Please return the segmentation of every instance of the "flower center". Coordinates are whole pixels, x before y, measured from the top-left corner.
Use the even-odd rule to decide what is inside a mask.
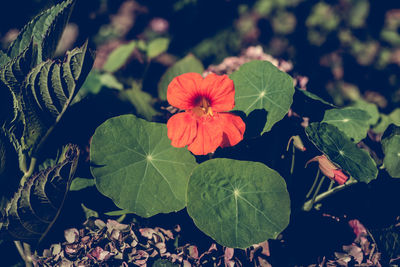
[[[201,97],[197,102],[196,107],[192,109],[193,114],[194,114],[199,117],[208,116],[214,116],[212,109],[209,102],[205,97]]]

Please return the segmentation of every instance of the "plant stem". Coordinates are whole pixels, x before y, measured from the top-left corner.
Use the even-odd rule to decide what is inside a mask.
[[[333,185],[335,182],[336,181],[332,180],[331,179],[330,184],[327,191],[331,190],[333,186]]]
[[[20,241],[15,240],[14,243],[21,257],[24,261],[25,263],[26,261],[24,250],[22,246]]]
[[[26,179],[30,177],[33,173],[35,169],[37,161],[38,160],[34,157],[32,157],[30,163],[29,170],[26,171],[21,179],[21,180],[20,184],[23,185],[25,183]]]
[[[318,194],[326,177],[324,176],[323,175],[313,195],[312,199],[306,202],[303,206],[303,210],[308,211],[310,211],[312,208],[316,200]]]
[[[306,198],[309,198],[317,183],[319,176],[320,173],[320,169],[318,168],[316,175],[314,179],[314,181],[309,191],[306,196]]]
[[[348,187],[349,186],[354,184],[357,183],[357,180],[353,179],[351,180],[350,180],[346,183],[333,188],[323,193],[322,193],[314,198],[306,202],[303,206],[303,210],[309,211],[311,209],[314,203],[317,203],[330,196]],[[305,210],[309,208],[310,208],[309,210]],[[311,208],[310,207],[311,204]]]
[[[292,175],[294,170],[295,162],[295,147],[293,144],[292,149],[292,158],[291,165],[290,174]]]
[[[26,267],[30,267],[34,266],[32,264],[32,258],[31,249],[29,244],[24,242],[23,245],[25,253],[25,265]]]

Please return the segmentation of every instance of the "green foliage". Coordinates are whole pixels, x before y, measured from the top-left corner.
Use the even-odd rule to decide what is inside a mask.
[[[104,70],[108,72],[114,72],[118,70],[124,65],[125,65],[127,61],[135,49],[136,47],[136,41],[132,41],[126,44],[122,45],[121,45],[114,49],[108,57],[103,67]]]
[[[48,60],[39,64],[31,70],[21,86],[19,91],[14,90],[14,98],[18,119],[11,122],[7,127],[8,133],[16,139],[21,141],[20,145],[22,150],[27,152],[31,155],[36,154],[54,127],[59,121],[66,110],[82,84],[90,70],[93,63],[93,57],[87,48],[87,43],[80,48],[76,48],[67,54],[63,62]],[[18,88],[16,84],[8,78],[6,78],[7,85],[11,88]],[[7,75],[7,67],[5,73]]]
[[[31,42],[33,42],[38,46],[37,59],[33,61],[35,65],[47,59],[52,57],[56,49],[58,42],[67,23],[76,0],[65,0],[59,4],[45,11],[38,15],[22,29],[20,33],[14,42],[10,46],[7,53],[10,58],[13,59],[17,57],[28,47]]]
[[[265,109],[267,112],[267,121],[262,132],[268,132],[276,122],[280,121],[287,113],[293,101],[294,89],[292,78],[287,74],[281,71],[269,62],[265,61],[259,61],[255,60],[245,64],[240,67],[239,70],[235,71],[230,77],[234,82],[235,86],[235,110],[239,110],[244,111],[248,116],[253,110],[260,109]]]
[[[330,124],[337,127],[341,131],[349,138],[353,140],[357,143],[366,137],[367,132],[370,126],[368,122],[372,117],[365,111],[357,108],[347,107],[348,108],[336,109],[331,109],[326,111],[322,122]]]
[[[187,149],[171,147],[165,124],[147,122],[132,115],[123,115],[108,120],[97,128],[92,140],[90,151],[91,160],[94,165],[90,168],[96,180],[96,185],[100,192],[112,199],[117,206],[135,213],[143,217],[149,217],[161,212],[166,213],[179,210],[185,207],[186,186],[191,172],[196,164],[194,158]]]
[[[147,47],[147,57],[150,59],[152,59],[167,51],[170,41],[168,38],[156,38],[149,43]]]
[[[359,99],[350,106],[360,109],[361,109],[365,111],[369,114],[370,118],[367,123],[371,126],[375,125],[378,122],[379,118],[379,111],[376,105],[377,104],[367,102],[367,101],[360,99]]]
[[[121,93],[121,98],[126,99],[134,106],[138,115],[143,116],[146,120],[151,121],[152,117],[154,116],[158,114],[158,113],[153,107],[153,99],[151,95],[149,93],[142,91],[140,85],[136,83],[133,83],[132,88],[125,90]]]
[[[393,124],[391,124],[387,129],[384,134],[381,142],[383,151],[385,155],[383,163],[385,168],[390,175],[394,178],[400,178],[400,127]]]
[[[46,234],[57,218],[64,201],[71,180],[75,172],[79,155],[79,149],[75,146],[71,145],[62,157],[63,160],[54,165],[31,176],[19,189],[8,204],[5,211],[5,215],[2,222],[0,223],[1,233],[4,237],[13,239],[22,240],[40,241]]]
[[[284,179],[275,171],[260,163],[225,159],[214,159],[201,164],[194,169],[189,181],[187,197],[187,209],[189,214],[193,219],[197,227],[223,246],[239,248],[246,248],[271,238],[276,238],[280,232],[286,228],[289,222],[290,210],[290,201]]]
[[[176,77],[184,73],[193,72],[202,74],[204,70],[203,64],[197,58],[190,54],[178,61],[172,66],[168,68],[161,78],[158,84],[158,95],[161,100],[167,100],[167,89],[170,82]]]
[[[95,185],[95,181],[94,179],[82,178],[77,177],[73,179],[70,186],[70,191],[77,191],[82,190],[86,188],[91,187]]]
[[[368,183],[377,177],[378,170],[374,161],[366,151],[357,147],[350,139],[335,126],[325,123],[311,123],[306,129],[306,133],[308,137],[320,151],[324,153],[331,161],[338,165],[358,181]]]

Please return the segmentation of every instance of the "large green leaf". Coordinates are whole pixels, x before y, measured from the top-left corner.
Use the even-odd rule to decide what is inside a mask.
[[[365,111],[357,108],[347,107],[349,108],[335,109],[330,109],[326,111],[322,122],[324,122],[335,126],[346,135],[357,143],[366,137],[368,131],[370,126],[369,121],[372,117]]]
[[[161,79],[158,85],[158,95],[161,100],[167,100],[167,89],[170,82],[176,77],[182,74],[190,72],[203,73],[204,69],[203,64],[195,57],[191,54],[178,61],[172,66],[168,68],[161,78]]]
[[[287,113],[293,101],[294,90],[293,81],[291,77],[288,74],[281,71],[268,61],[259,61],[255,60],[243,65],[229,77],[234,81],[235,87],[235,109],[238,110],[244,111],[247,115],[254,110],[259,109],[265,109],[267,112],[267,121],[262,132],[270,131],[273,125],[284,117]]]
[[[65,26],[68,21],[74,5],[75,0],[66,0],[49,9],[44,11],[38,15],[23,28],[18,36],[10,46],[7,53],[10,58],[14,58],[24,51],[31,41],[38,45],[38,50],[36,64],[51,57],[54,53]]]
[[[306,129],[306,133],[309,139],[315,144],[317,148],[325,154],[330,160],[338,165],[352,176],[358,181],[365,182],[367,183],[376,178],[378,171],[375,162],[365,150],[359,148],[343,133],[335,126],[325,123],[311,123]]]
[[[30,154],[35,154],[51,132],[55,125],[58,123],[82,84],[90,70],[93,63],[93,57],[87,47],[87,42],[82,47],[69,51],[62,62],[49,60],[43,62],[35,67],[28,75],[22,85],[22,90],[15,92],[18,112],[18,119],[14,120],[8,126],[9,134],[14,135],[16,140],[21,140],[22,150],[26,151]]]
[[[108,57],[103,67],[104,70],[110,72],[114,72],[121,68],[127,61],[136,47],[136,41],[131,41],[131,42],[121,45],[112,51]]]
[[[111,198],[119,208],[128,210],[143,217],[149,217],[159,213],[166,213],[180,210],[185,207],[187,181],[193,168],[196,166],[195,159],[186,148],[173,148],[167,136],[167,128],[165,124],[147,122],[132,115],[123,115],[108,120],[97,128],[93,137],[90,150],[92,165],[91,171],[96,180],[96,185],[100,192]]]
[[[391,176],[395,178],[400,178],[400,127],[393,124],[391,124],[387,129],[384,134],[382,138],[382,145],[383,151],[385,155],[383,163],[384,163],[385,168],[389,174]]]
[[[290,200],[284,179],[275,171],[260,163],[225,159],[214,159],[201,164],[195,168],[190,178],[187,193],[187,209],[189,214],[198,228],[222,245],[227,247],[246,248],[254,244],[277,237],[279,233],[288,226],[290,214]]]
[[[5,212],[6,212],[2,222],[0,222],[2,235],[12,239],[23,240],[41,240],[47,233],[57,218],[63,205],[70,182],[75,172],[78,161],[79,151],[76,146],[72,145],[66,151],[59,163],[49,168],[31,176],[18,190],[7,206]]]

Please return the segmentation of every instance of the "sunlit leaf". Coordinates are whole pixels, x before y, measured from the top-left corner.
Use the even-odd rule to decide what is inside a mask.
[[[382,148],[385,155],[383,163],[385,168],[391,177],[396,178],[400,178],[400,127],[393,124],[391,124],[387,129],[384,134],[382,138]]]
[[[374,125],[378,122],[379,116],[379,111],[377,105],[373,103],[371,103],[361,99],[359,99],[351,105],[354,107],[365,111],[370,115],[370,119],[368,121],[369,125]]]
[[[362,149],[358,148],[356,144],[352,142],[349,138],[336,127],[326,123],[311,123],[306,129],[306,133],[308,137],[320,151],[324,153],[330,160],[338,165],[358,181],[368,183],[377,177],[378,170],[374,161],[368,153],[368,152]]]
[[[128,43],[121,45],[112,51],[108,57],[106,62],[103,67],[104,70],[110,72],[114,72],[118,70],[124,65],[125,65],[127,61],[136,47],[136,41],[132,41]]]
[[[357,108],[347,107],[349,108],[335,109],[330,109],[326,111],[322,122],[324,122],[335,126],[346,135],[357,143],[366,137],[367,133],[369,129],[369,121],[372,117],[365,111]]]
[[[189,181],[187,197],[187,210],[197,227],[223,246],[239,248],[246,248],[254,244],[270,239],[276,238],[280,232],[286,228],[289,222],[290,210],[290,200],[284,179],[275,171],[260,163],[225,159],[213,159],[201,164],[194,169]]]
[[[268,61],[252,61],[243,65],[229,77],[234,81],[235,87],[235,110],[240,110],[246,113],[247,115],[254,110],[259,109],[265,109],[267,112],[267,121],[263,131],[264,132],[270,131],[273,125],[284,117],[287,113],[293,101],[294,89],[292,78],[287,74],[281,71]]]
[[[178,61],[165,72],[162,77],[158,85],[158,95],[161,100],[167,100],[167,89],[170,82],[176,77],[182,74],[190,72],[203,73],[204,69],[203,65],[200,60],[199,60],[191,54]]]
[[[96,129],[91,145],[90,152],[92,164],[91,171],[96,180],[96,185],[100,192],[111,198],[119,208],[128,210],[144,217],[149,217],[159,213],[166,213],[179,210],[185,207],[186,186],[192,169],[196,166],[195,159],[186,148],[173,148],[167,136],[167,128],[165,124],[147,122],[132,115],[123,115],[108,120]]]
[[[167,51],[170,41],[168,38],[156,38],[149,43],[147,47],[147,57],[150,59],[154,58],[158,56],[164,52]]]

